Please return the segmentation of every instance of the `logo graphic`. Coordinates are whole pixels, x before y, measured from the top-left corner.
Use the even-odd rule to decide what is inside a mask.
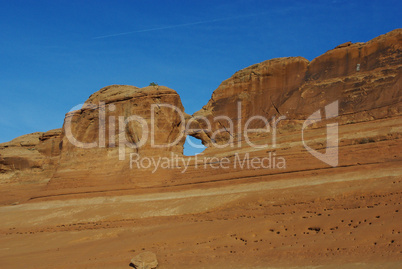
[[[327,124],[326,153],[321,153],[316,151],[311,148],[305,143],[304,136],[304,131],[306,127],[322,120],[320,110],[316,110],[312,115],[311,114],[303,124],[302,131],[302,141],[304,146],[308,152],[318,159],[333,167],[338,166],[338,123]],[[328,119],[333,118],[338,116],[338,112],[339,110],[338,105],[338,101],[336,101],[326,106],[325,107],[325,118]]]

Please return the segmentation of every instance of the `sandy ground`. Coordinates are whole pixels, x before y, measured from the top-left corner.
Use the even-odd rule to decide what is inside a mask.
[[[285,267],[310,268],[396,268],[402,264],[401,231],[401,162],[395,162],[382,167],[341,168],[334,176],[326,176],[324,171],[308,175],[301,173],[285,180],[267,177],[261,182],[251,182],[226,186],[173,191],[162,193],[139,194],[88,198],[41,201],[33,201],[24,204],[1,207],[0,238],[1,245],[0,268],[128,268],[130,258],[145,249],[157,253],[160,264],[159,268],[274,268]]]

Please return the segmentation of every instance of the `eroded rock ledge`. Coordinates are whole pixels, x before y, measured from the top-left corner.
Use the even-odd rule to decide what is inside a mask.
[[[116,146],[119,142],[119,136],[122,132],[115,123],[112,127],[110,119],[117,121],[119,116],[139,115],[149,124],[151,117],[151,105],[155,109],[155,144],[164,144],[174,141],[183,134],[183,129],[187,122],[192,119],[191,129],[207,129],[204,120],[194,120],[203,116],[213,124],[209,131],[192,131],[188,134],[201,139],[205,145],[211,146],[211,135],[218,130],[231,128],[226,120],[214,121],[215,116],[227,116],[234,121],[233,131],[236,135],[239,125],[244,128],[245,120],[258,114],[267,118],[286,116],[280,123],[280,133],[289,137],[286,143],[287,147],[299,138],[297,132],[305,119],[314,112],[324,108],[327,104],[339,100],[339,116],[337,120],[340,125],[348,125],[372,121],[373,141],[399,139],[399,131],[389,132],[380,138],[377,131],[382,128],[378,121],[386,119],[401,118],[402,30],[398,29],[365,43],[345,43],[329,51],[310,62],[303,57],[294,57],[274,59],[253,65],[235,73],[232,77],[226,80],[214,91],[210,100],[203,108],[192,116],[185,114],[179,95],[173,90],[163,86],[152,86],[143,88],[121,85],[114,85],[103,88],[89,97],[82,109],[66,114],[63,128],[42,133],[34,133],[17,138],[9,142],[0,144],[0,183],[18,187],[30,183],[48,190],[70,190],[74,192],[81,188],[110,189],[168,186],[180,183],[180,172],[163,170],[153,174],[148,172],[129,169],[129,162],[119,161],[119,151]],[[175,144],[169,147],[156,149],[150,146],[150,139],[139,149],[126,148],[126,159],[130,152],[136,152],[144,156],[167,156],[172,152],[181,156],[185,139],[183,135]],[[140,141],[142,131],[137,122],[131,121],[125,127],[125,139],[133,144]],[[66,137],[66,125],[70,121],[71,132],[78,141],[85,143],[98,142],[98,147],[87,149],[75,147]],[[221,132],[212,139],[217,143],[225,143],[230,137],[229,132]],[[209,148],[206,153],[212,155],[223,154],[231,155],[233,152]],[[184,119],[171,109],[161,104],[169,104],[178,108],[184,114]],[[106,123],[105,129],[99,128],[100,112],[104,114]],[[255,121],[249,127],[258,128],[263,127],[263,121]],[[343,139],[345,145],[356,143],[356,138]],[[200,172],[187,175],[194,178],[199,177]],[[258,140],[264,138],[256,135],[251,139]],[[5,196],[4,203],[12,199]],[[104,135],[104,143],[98,140]],[[320,167],[311,165],[310,169]],[[241,111],[237,110],[241,102]],[[243,137],[234,137],[236,141]]]

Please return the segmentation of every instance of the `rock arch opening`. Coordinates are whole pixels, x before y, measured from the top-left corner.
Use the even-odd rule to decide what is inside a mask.
[[[183,148],[183,155],[188,156],[194,156],[203,152],[206,148],[202,143],[201,139],[196,138],[192,136],[188,135],[186,138]]]

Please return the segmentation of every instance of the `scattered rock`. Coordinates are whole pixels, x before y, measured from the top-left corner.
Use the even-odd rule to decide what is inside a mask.
[[[158,264],[157,258],[155,253],[147,251],[139,254],[133,258],[131,260],[130,266],[137,269],[153,269],[157,268]]]
[[[349,42],[346,42],[337,46],[335,49],[347,47],[351,46],[353,44],[350,40]]]

